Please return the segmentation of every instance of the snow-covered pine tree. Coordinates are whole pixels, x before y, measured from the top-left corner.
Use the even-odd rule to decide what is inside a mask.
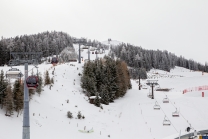
[[[105,81],[107,86],[109,87],[107,88],[109,93],[108,96],[109,94],[109,101],[112,102],[114,101],[115,97],[115,93],[118,88],[117,87],[116,80],[117,76],[116,71],[116,66],[115,61],[114,61],[109,57],[105,57],[106,61],[106,72],[105,70],[106,74],[105,72],[106,78],[105,77],[106,81]]]
[[[98,92],[100,92],[100,88],[102,83],[102,78],[103,78],[105,77],[101,75],[104,75],[102,74],[102,70],[103,66],[100,59],[96,59],[95,62],[96,68],[95,69],[95,73],[96,87]]]
[[[53,76],[50,80],[51,84],[54,84],[54,81]]]
[[[13,85],[13,94],[14,106],[15,112],[16,110],[19,114],[19,110],[23,109],[22,108],[21,106],[21,108],[19,107],[20,105],[19,106],[20,103],[23,104],[23,93],[21,95],[21,87],[20,80],[16,80],[14,84]],[[21,98],[22,96],[22,100]],[[22,102],[20,102],[21,100]]]
[[[0,93],[1,91],[0,95],[0,99],[1,109],[2,109],[4,105],[3,104],[4,100],[6,96],[6,90],[8,83],[4,78],[5,78],[4,73],[3,69],[2,71],[1,69],[0,80]]]
[[[123,91],[122,87],[123,89],[123,83],[122,79],[124,79],[124,76],[121,65],[121,60],[117,60],[116,63],[117,74],[116,83],[118,86],[118,88],[116,92],[115,91],[115,96],[116,98],[121,97],[122,97],[122,94],[124,94]]]
[[[45,85],[49,85],[51,83],[50,80],[49,74],[48,70],[46,70],[45,75],[45,83],[44,81]]]
[[[39,95],[39,97],[42,91],[43,83],[43,79],[41,73],[39,71],[38,78],[38,86],[36,90],[36,91]]]
[[[4,100],[4,105],[6,108],[6,115],[11,116],[13,113],[14,104],[13,103],[13,99],[11,85],[9,84],[6,89],[6,90],[5,94],[6,92],[6,96]]]
[[[96,96],[94,100],[94,105],[98,107],[100,107],[100,102],[99,93],[96,93]]]
[[[24,92],[22,91],[25,91],[21,88],[23,88],[23,84],[20,83],[20,80],[16,80],[13,88],[13,92],[14,96],[13,94],[14,104],[14,108],[16,112],[17,110],[18,115],[17,113],[17,117],[18,117],[20,110],[24,109],[23,108],[23,104]]]
[[[95,64],[89,61],[90,62],[87,62],[84,66],[83,75],[81,79],[81,84],[82,88],[86,90],[88,94],[88,96],[95,96],[95,95],[97,91],[96,83],[95,70],[96,66],[95,68]]]
[[[103,84],[101,86],[101,102],[104,104],[109,105],[109,93],[107,89],[107,86]]]

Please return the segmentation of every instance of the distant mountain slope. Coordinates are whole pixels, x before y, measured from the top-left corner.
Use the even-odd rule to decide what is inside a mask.
[[[122,42],[116,40],[112,40],[111,42],[110,40],[110,44],[114,46],[117,45],[122,44]],[[109,44],[107,40],[105,41],[101,42],[106,45],[110,45]]]
[[[164,70],[169,72],[172,69],[176,66],[178,66],[183,67],[188,69],[198,71],[196,70],[208,72],[208,64],[203,65],[191,59],[189,59],[189,60],[181,56],[179,57],[172,53],[165,50],[164,51],[158,50],[148,50],[141,47],[135,46],[127,43],[127,44],[124,43],[122,44],[117,45],[117,47],[112,47],[112,51],[111,55],[112,57],[116,56],[116,57],[121,59],[125,61],[128,65],[129,66],[135,68],[144,68],[148,71],[153,68]]]

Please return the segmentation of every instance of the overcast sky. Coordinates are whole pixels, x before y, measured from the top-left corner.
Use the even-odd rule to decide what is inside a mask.
[[[164,50],[174,53],[178,56],[182,55],[188,59],[193,59],[203,64],[208,60],[208,0],[0,0],[0,36],[6,37],[14,37],[18,35],[31,34],[47,31],[53,31],[53,30],[66,32],[70,35],[76,37],[84,37],[90,39],[95,39],[102,42],[109,38],[127,43],[130,43],[143,48],[157,50],[157,49]]]

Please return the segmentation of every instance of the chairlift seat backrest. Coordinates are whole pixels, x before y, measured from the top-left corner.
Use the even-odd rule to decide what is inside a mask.
[[[163,99],[163,103],[169,103],[169,99],[168,99],[166,94],[166,98]]]
[[[179,112],[176,107],[176,111],[172,113],[172,116],[175,117],[179,117]]]
[[[163,122],[163,126],[170,126],[171,124],[170,119],[169,121],[165,115]]]
[[[160,105],[156,102],[158,101],[156,101],[154,106],[152,107],[156,110],[160,110]]]

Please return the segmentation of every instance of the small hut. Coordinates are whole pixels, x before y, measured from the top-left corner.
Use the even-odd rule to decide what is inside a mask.
[[[90,97],[89,98],[89,103],[94,104],[94,99],[95,101],[96,96],[92,96]],[[99,99],[101,99],[100,95],[99,97],[98,95]]]

